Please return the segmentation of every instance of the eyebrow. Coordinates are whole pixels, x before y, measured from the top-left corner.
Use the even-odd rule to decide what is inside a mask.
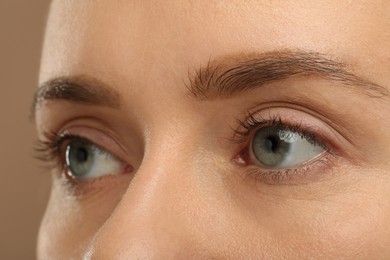
[[[273,82],[283,80],[295,76],[316,76],[323,79],[339,82],[357,89],[362,93],[371,98],[381,98],[389,96],[389,92],[386,88],[368,80],[362,78],[348,71],[346,64],[329,58],[325,55],[317,52],[284,50],[271,52],[229,56],[213,61],[209,61],[207,65],[201,68],[194,74],[189,73],[189,82],[185,84],[191,95],[199,100],[214,99],[220,97],[227,97],[264,86]],[[77,103],[115,108],[120,108],[121,102],[121,95],[113,88],[94,78],[83,76],[73,76],[71,77],[60,77],[49,80],[41,85],[35,93],[31,111],[31,118],[34,119],[37,110],[45,100],[64,100]]]
[[[200,100],[213,99],[220,97],[229,97],[238,93],[258,88],[276,81],[284,80],[294,76],[311,76],[337,82],[356,88],[362,93],[369,97],[376,98],[382,98],[389,95],[389,91],[384,87],[356,75],[347,70],[347,66],[345,63],[328,58],[325,54],[296,50],[282,50],[257,54],[259,53],[236,56],[227,57],[214,61],[208,63],[206,67],[201,68],[192,75],[189,71],[189,83],[185,83],[187,88],[193,96]]]
[[[121,104],[120,94],[116,90],[100,81],[91,77],[83,76],[74,76],[72,77],[60,77],[49,80],[41,85],[37,90],[34,96],[31,113],[31,118],[34,119],[37,110],[45,100],[65,100],[71,102],[89,105],[103,106],[113,108],[119,108]]]

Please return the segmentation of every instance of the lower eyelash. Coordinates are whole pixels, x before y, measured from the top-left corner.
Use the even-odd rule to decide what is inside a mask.
[[[311,163],[304,165],[300,168],[286,169],[275,169],[277,170],[262,169],[257,167],[247,169],[244,174],[246,177],[250,177],[262,183],[269,185],[300,185],[318,180],[324,177],[321,173],[326,169],[331,169],[334,165],[334,157],[332,154],[325,151],[326,152],[322,156]],[[313,174],[314,171],[318,174]]]

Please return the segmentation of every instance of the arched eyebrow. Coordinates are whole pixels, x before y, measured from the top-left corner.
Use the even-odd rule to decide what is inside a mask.
[[[214,61],[210,61],[205,67],[201,68],[193,75],[189,74],[189,82],[186,86],[192,96],[199,100],[224,98],[261,87],[270,83],[286,79],[295,76],[314,76],[324,79],[338,82],[356,89],[365,96],[377,98],[389,97],[389,90],[384,87],[356,75],[348,71],[344,63],[327,58],[324,54],[313,52],[284,50],[257,54],[240,55],[224,57]],[[35,117],[36,112],[44,100],[65,100],[77,103],[115,108],[120,108],[121,96],[115,89],[94,78],[83,76],[60,77],[49,80],[41,85],[36,92],[32,105],[31,118]]]
[[[89,105],[102,106],[120,109],[121,101],[120,95],[116,90],[104,83],[94,78],[85,76],[73,76],[71,77],[60,77],[48,80],[41,85],[37,90],[34,96],[31,113],[30,114],[31,119],[34,119],[36,112],[45,100],[62,100]]]
[[[318,52],[311,52],[296,50],[284,50],[270,52],[224,57],[215,61],[211,61],[204,67],[199,69],[192,76],[189,72],[189,79],[186,85],[192,96],[200,100],[230,97],[239,93],[258,88],[273,82],[283,80],[295,76],[312,76],[323,79],[338,82],[344,85],[352,87],[369,97],[382,98],[389,95],[389,90],[382,86],[358,76],[347,70],[347,65],[339,61],[333,60]]]

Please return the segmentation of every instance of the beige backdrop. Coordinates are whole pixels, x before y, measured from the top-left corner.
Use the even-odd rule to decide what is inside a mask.
[[[33,159],[33,144],[36,137],[33,125],[28,119],[28,114],[32,96],[37,84],[40,56],[45,20],[48,12],[49,0],[0,0],[0,114],[1,121],[0,134],[0,248],[0,259],[34,259],[36,239],[39,223],[42,216],[49,192],[49,174],[44,171],[39,162]]]

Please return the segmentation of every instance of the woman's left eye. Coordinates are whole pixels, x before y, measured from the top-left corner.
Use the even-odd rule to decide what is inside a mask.
[[[253,161],[255,160],[264,167],[272,169],[291,168],[298,166],[301,164],[311,160],[323,153],[325,149],[314,141],[309,140],[309,138],[297,132],[291,131],[279,126],[267,126],[260,129],[255,133],[251,142],[251,149],[250,153]]]
[[[84,140],[80,140],[74,139],[69,142],[66,147],[65,158],[66,164],[68,169],[68,173],[71,177],[75,178],[86,179],[91,178],[95,178],[107,175],[113,175],[122,173],[125,166],[123,162],[122,162],[110,153],[88,141]]]

